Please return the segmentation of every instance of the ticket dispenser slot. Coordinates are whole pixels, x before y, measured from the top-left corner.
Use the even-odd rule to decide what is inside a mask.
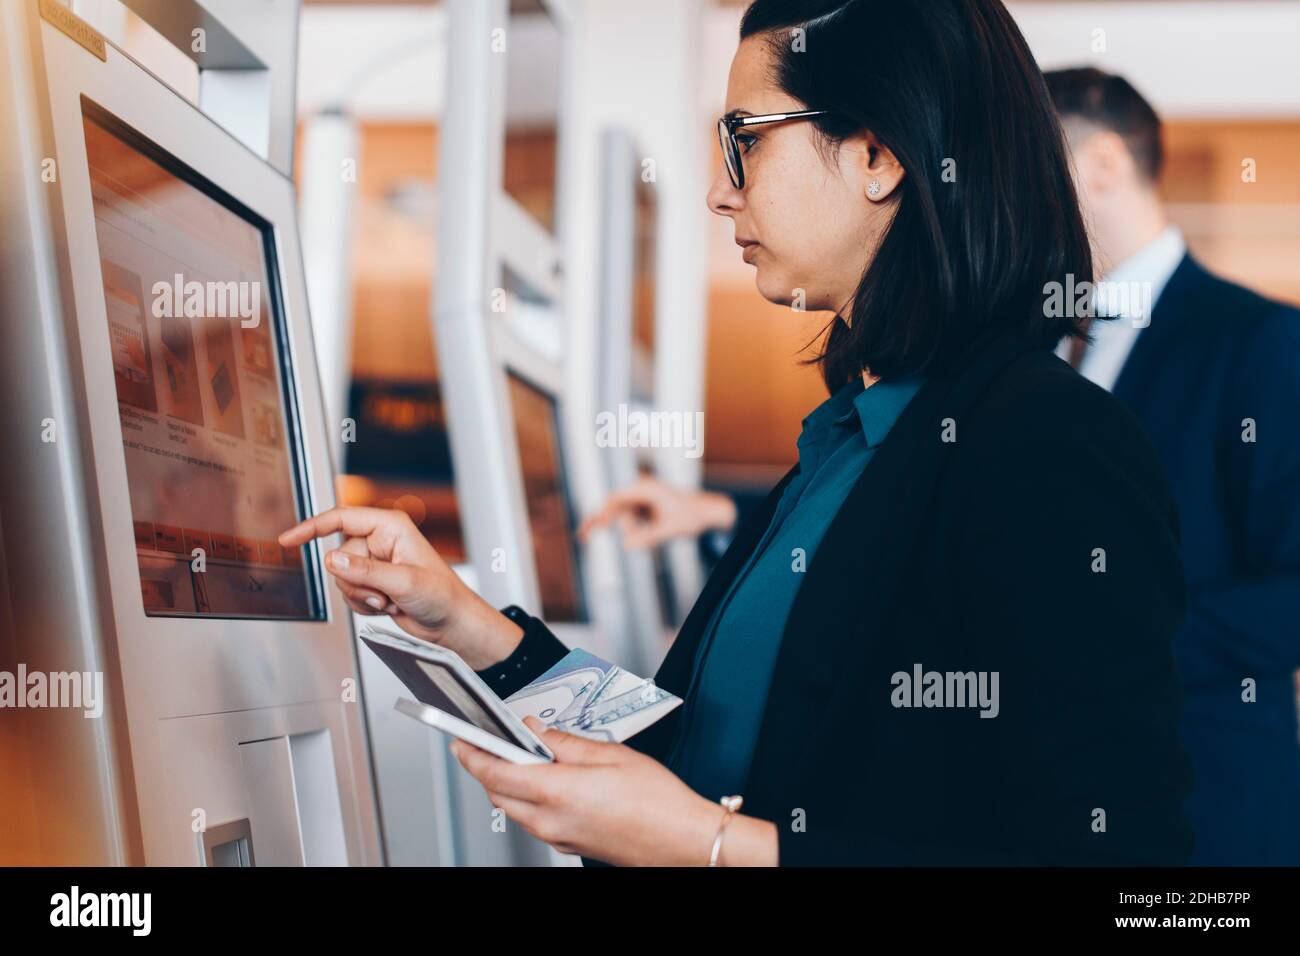
[[[342,812],[330,730],[323,729],[288,736],[298,807],[298,816],[305,864],[309,866],[346,866],[348,862]]]
[[[239,747],[252,841],[257,848],[257,864],[267,866],[342,866],[347,864],[346,845],[330,731],[323,729],[299,734],[240,743]]]
[[[255,863],[250,825],[246,818],[206,829],[200,836],[200,845],[204,863],[208,867],[231,867],[235,868],[252,867]]]

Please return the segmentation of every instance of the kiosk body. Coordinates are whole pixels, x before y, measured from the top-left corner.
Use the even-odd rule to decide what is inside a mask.
[[[5,68],[0,96],[0,173],[16,187],[0,198],[7,234],[0,263],[4,315],[0,386],[14,425],[3,438],[8,473],[0,480],[2,552],[0,671],[21,663],[29,673],[103,675],[102,717],[67,708],[33,709],[5,718],[4,757],[18,783],[5,798],[24,832],[0,853],[14,862],[69,864],[244,865],[380,864],[382,852],[350,615],[334,588],[325,588],[317,545],[283,554],[274,537],[302,516],[334,505],[332,474],[302,272],[293,184],[282,173],[108,42],[97,52],[58,23],[48,3],[22,1],[1,12]]]

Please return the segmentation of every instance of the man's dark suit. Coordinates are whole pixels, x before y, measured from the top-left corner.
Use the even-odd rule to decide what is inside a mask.
[[[1300,762],[1293,672],[1300,667],[1300,312],[1208,274],[1191,257],[1184,257],[1156,304],[1149,327],[1141,331],[1113,391],[1136,414],[1168,473],[1179,513],[1183,557],[1189,592],[1189,618],[1174,643],[1186,695],[1182,737],[1193,764],[1194,784],[1187,808],[1197,839],[1192,863],[1231,865],[1300,864]],[[1243,701],[1247,678],[1254,684],[1255,702]]]

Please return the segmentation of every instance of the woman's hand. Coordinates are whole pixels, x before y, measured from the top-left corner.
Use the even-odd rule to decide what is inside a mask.
[[[724,814],[722,808],[694,792],[662,764],[622,744],[598,742],[551,729],[532,716],[524,720],[553,752],[557,762],[541,765],[516,765],[457,739],[450,747],[462,766],[482,784],[492,802],[529,833],[561,850],[621,865],[689,866],[706,864]],[[726,830],[723,859],[728,864],[776,862],[776,835],[773,823],[738,816]]]
[[[650,548],[676,538],[694,537],[711,530],[730,531],[735,522],[736,516],[735,504],[727,496],[713,492],[683,491],[651,477],[643,476],[631,485],[613,493],[598,512],[588,517],[578,530],[579,537],[585,538],[591,531],[617,522],[622,530],[624,545],[630,549]]]
[[[340,548],[327,553],[325,564],[351,609],[365,615],[388,614],[405,631],[415,637],[443,646],[459,654],[473,669],[481,670],[509,656],[521,639],[523,631],[468,588],[419,531],[405,511],[340,506],[308,519],[278,537],[281,547],[300,546],[313,539],[340,532],[345,536]]]

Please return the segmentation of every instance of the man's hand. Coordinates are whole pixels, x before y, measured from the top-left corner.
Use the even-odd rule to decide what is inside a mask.
[[[651,477],[643,476],[637,482],[612,494],[599,511],[585,519],[577,533],[584,539],[593,530],[617,523],[622,532],[624,546],[630,549],[651,548],[673,539],[694,537],[711,530],[730,531],[736,520],[735,504],[727,496],[712,492],[680,490]]]

